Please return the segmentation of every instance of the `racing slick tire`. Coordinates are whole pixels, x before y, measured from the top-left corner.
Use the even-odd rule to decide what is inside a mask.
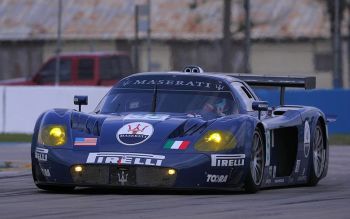
[[[310,157],[310,171],[309,178],[307,184],[309,186],[316,186],[320,179],[321,179],[323,172],[325,168],[326,158],[326,149],[325,134],[323,130],[321,122],[319,120],[313,132],[311,144],[311,151],[312,153]]]
[[[256,128],[253,135],[253,139],[251,149],[251,156],[249,170],[245,180],[245,183],[244,188],[247,193],[255,193],[260,189],[262,182],[263,178],[263,174],[265,163],[265,152],[264,141],[261,132],[258,127]]]

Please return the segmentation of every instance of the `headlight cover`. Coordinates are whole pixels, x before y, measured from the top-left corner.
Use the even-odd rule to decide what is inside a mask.
[[[198,140],[195,145],[195,149],[199,151],[211,152],[222,151],[233,149],[236,145],[236,140],[234,136],[229,132],[228,131],[216,130],[210,130],[212,131],[207,131],[203,136],[203,137]]]
[[[66,134],[66,127],[62,125],[47,125],[49,126],[45,126],[41,129],[40,130],[38,138],[39,143],[40,143],[47,146],[61,146],[65,144],[66,142],[67,137]]]

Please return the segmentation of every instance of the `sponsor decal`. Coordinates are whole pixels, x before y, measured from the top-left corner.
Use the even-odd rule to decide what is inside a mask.
[[[229,175],[219,175],[207,174],[207,182],[216,183],[223,183],[227,182],[228,176]]]
[[[184,80],[158,79],[154,79],[154,77],[151,78],[140,78],[132,80],[130,78],[122,81],[119,85],[118,87],[127,88],[149,87],[150,88],[154,87],[155,84],[173,88],[181,88],[190,90],[201,89],[205,90],[222,91],[228,91],[228,89],[226,85],[220,81],[217,80],[199,81],[194,77],[193,76],[190,80],[186,80],[183,78]]]
[[[178,141],[168,140],[164,146],[165,149],[172,149],[179,150],[183,150],[187,149],[187,148],[190,143],[190,141]]]
[[[161,166],[162,162],[165,158],[165,156],[161,155],[148,154],[132,153],[128,153],[106,152],[99,152],[97,153],[89,153],[86,163],[100,163],[98,164],[107,163],[112,163],[122,165],[124,164],[129,165],[138,165],[157,166]]]
[[[266,159],[265,166],[269,166],[270,164],[270,156],[271,140],[271,131],[269,130],[267,130],[265,134],[266,136]]]
[[[300,162],[302,161],[298,160],[297,159],[295,169],[295,173],[298,173],[300,168]]]
[[[47,161],[48,149],[40,148],[36,148],[35,151],[35,158],[40,161]]]
[[[47,169],[41,168],[41,171],[44,176],[49,177],[51,176],[49,169]]]
[[[128,174],[123,171],[122,171],[116,175],[118,175],[118,182],[122,184],[120,185],[124,185],[128,180]]]
[[[305,158],[307,158],[309,154],[310,148],[310,129],[309,122],[307,121],[305,121],[304,132],[304,152]]]
[[[135,145],[140,144],[144,142],[151,137],[154,131],[154,129],[152,125],[148,123],[142,122],[132,122],[134,123],[129,123],[121,127],[118,131],[116,135],[118,141],[123,144],[126,145]]]
[[[96,146],[97,142],[97,138],[86,138],[79,137],[75,138],[74,142],[74,146]]]
[[[285,181],[283,178],[281,179],[276,179],[275,178],[274,183],[284,183]]]
[[[124,120],[149,120],[162,121],[166,120],[169,116],[170,115],[160,114],[146,114],[142,115],[138,114],[129,114],[124,117]]]
[[[244,166],[245,154],[212,154],[211,157],[211,166],[232,167],[235,166]]]

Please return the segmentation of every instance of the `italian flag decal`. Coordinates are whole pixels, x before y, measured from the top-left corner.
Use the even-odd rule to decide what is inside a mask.
[[[179,150],[183,150],[187,149],[187,148],[190,143],[190,141],[178,141],[168,140],[164,146],[165,149],[172,149]]]

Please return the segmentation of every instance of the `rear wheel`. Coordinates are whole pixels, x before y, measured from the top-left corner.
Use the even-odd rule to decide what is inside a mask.
[[[311,162],[310,175],[308,183],[309,186],[315,186],[321,178],[322,175],[325,168],[326,156],[326,151],[324,133],[322,130],[322,127],[320,121],[318,121],[314,132],[312,144],[312,158],[311,156],[312,161]]]
[[[260,188],[262,183],[264,166],[265,165],[264,154],[264,142],[261,133],[259,129],[256,129],[254,132],[252,145],[251,152],[250,166],[250,170],[247,175],[245,182],[245,186],[244,187],[246,192],[251,193],[256,193]]]

